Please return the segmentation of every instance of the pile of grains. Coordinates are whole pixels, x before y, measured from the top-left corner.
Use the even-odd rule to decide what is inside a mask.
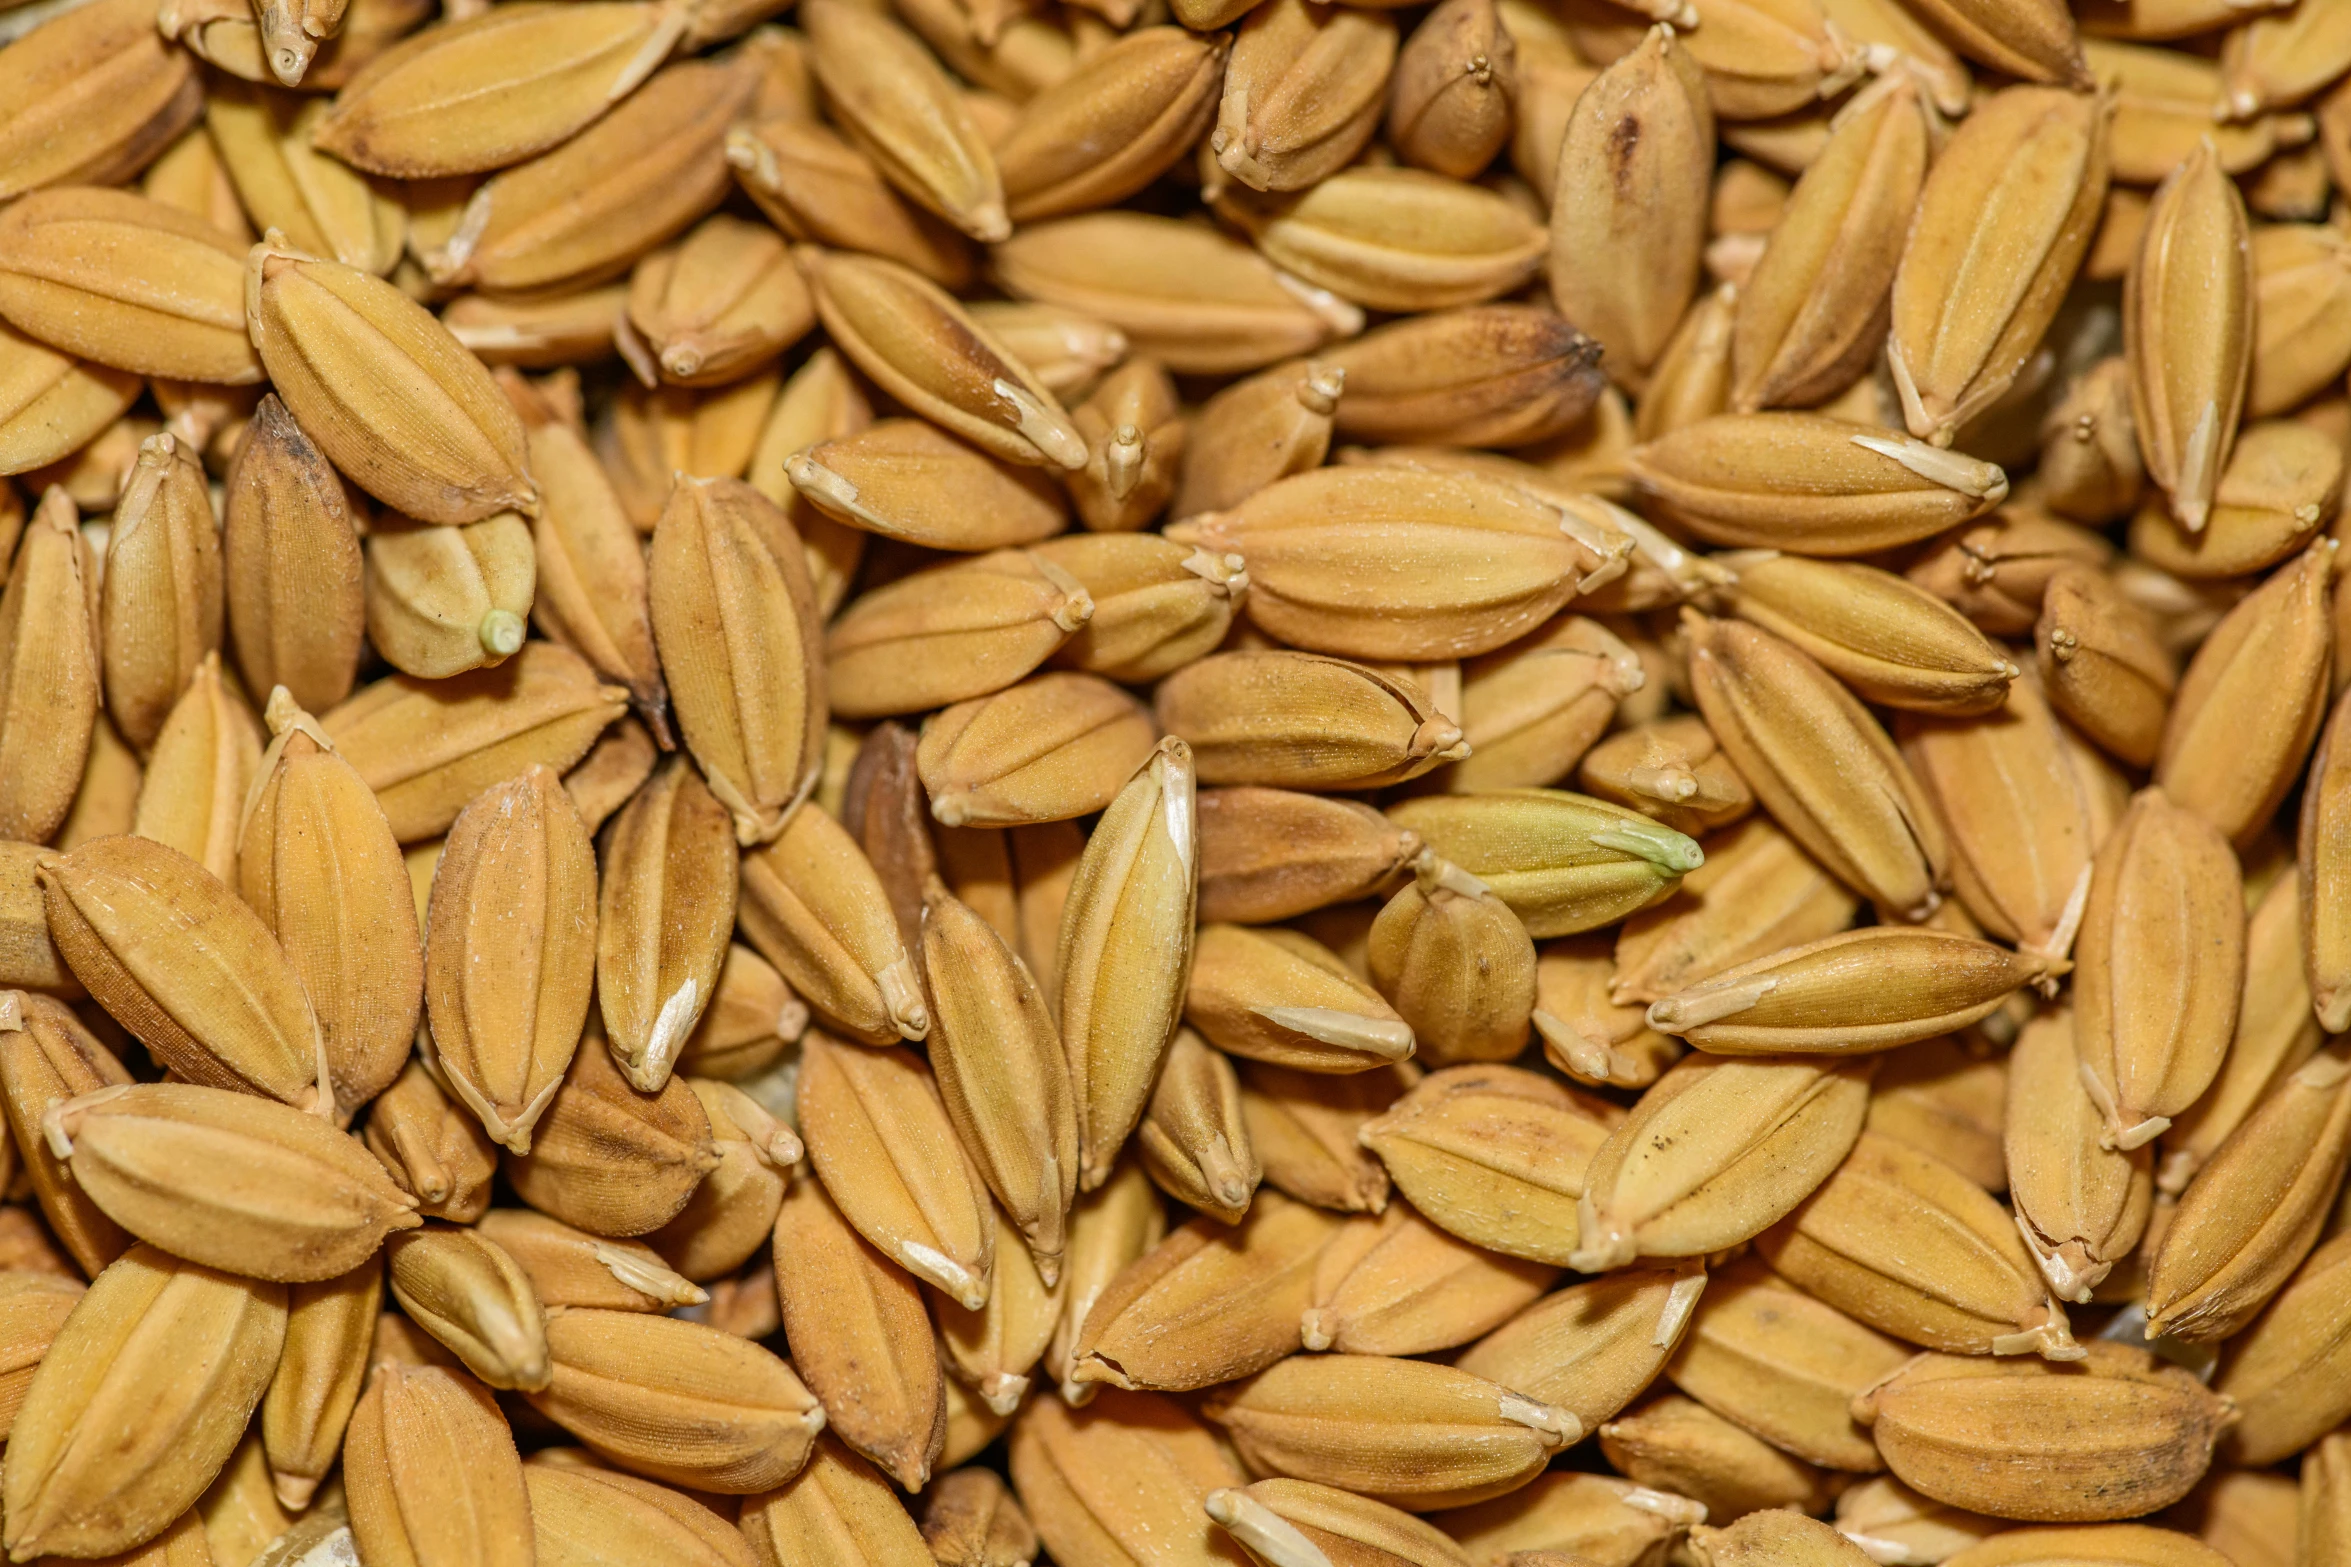
[[[2351,407],[2351,0],[445,0],[31,0],[0,22],[0,1545],[12,1561],[249,1567],[2351,1567],[2351,571],[2336,561]]]

